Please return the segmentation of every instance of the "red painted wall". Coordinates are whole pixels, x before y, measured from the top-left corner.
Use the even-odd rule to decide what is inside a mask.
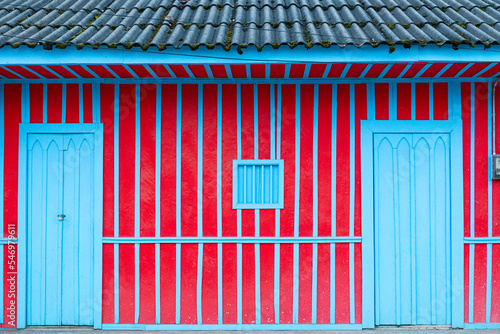
[[[333,226],[338,236],[361,235],[361,184],[360,121],[372,117],[378,120],[389,120],[391,101],[389,84],[375,83],[373,106],[368,105],[368,84],[345,84],[295,85],[245,84],[240,86],[241,96],[237,96],[237,84],[161,85],[161,105],[156,104],[157,85],[140,85],[138,96],[135,85],[120,85],[100,84],[100,105],[92,106],[92,85],[84,84],[81,90],[76,84],[66,84],[66,105],[62,105],[62,84],[30,84],[29,122],[91,122],[98,106],[104,129],[103,237],[133,237],[135,232],[134,209],[139,204],[141,222],[139,228],[141,238],[155,236],[155,196],[160,196],[160,237],[197,236],[198,220],[203,221],[202,232],[205,237],[217,237],[217,207],[219,202],[222,215],[221,237],[237,237],[237,211],[232,209],[232,161],[238,157],[237,111],[241,116],[241,158],[246,159],[267,159],[278,148],[285,162],[284,205],[278,223],[281,237],[294,236],[295,216],[299,217],[299,236],[312,236],[313,185],[314,93],[318,93],[318,236],[330,236]],[[180,246],[181,282],[176,282],[176,245],[161,243],[158,256],[160,260],[160,324],[175,324],[176,298],[175,283],[180,284],[180,324],[216,324],[220,316],[225,324],[234,324],[238,321],[237,298],[237,248],[235,244],[222,245],[222,314],[218,314],[218,251],[216,243],[203,245],[200,320],[197,313],[197,282],[198,244],[187,244]],[[492,183],[492,208],[488,208],[488,85],[481,83],[462,83],[460,87],[463,128],[464,190],[464,236],[471,236],[471,201],[474,208],[474,236],[488,236],[488,209],[493,211],[493,236],[500,236],[500,182]],[[133,244],[104,244],[103,249],[103,323],[131,323],[135,321],[135,293],[140,295],[138,323],[156,324],[155,248],[153,244],[140,245],[139,292],[135,288],[135,252]],[[257,248],[250,243],[242,246],[242,324],[255,324],[258,317],[263,325],[276,323],[275,305],[279,304],[279,324],[291,324],[293,320],[293,244],[281,244],[279,273],[275,272],[274,245],[260,245],[260,296],[256,295],[255,256]],[[335,249],[335,268],[330,268],[330,245],[318,245],[317,308],[317,324],[330,324],[330,272],[335,269],[335,322],[340,324],[361,323],[362,310],[361,245],[336,244]],[[17,186],[18,128],[22,115],[21,84],[5,84],[4,115],[4,237],[10,233],[9,224],[17,228]],[[398,101],[394,106],[397,120],[445,120],[451,117],[447,97],[451,90],[449,83],[398,83],[396,89]],[[465,322],[469,321],[469,292],[474,296],[474,322],[486,322],[486,245],[475,246],[473,269],[469,265],[470,248],[466,244],[464,261],[465,295]],[[312,244],[301,244],[299,248],[299,323],[310,324],[312,313]],[[275,210],[241,210],[241,236],[276,236]],[[500,254],[500,246],[492,245],[491,322],[500,322],[500,266],[496,260]],[[218,109],[221,117],[220,149],[222,174],[222,197],[217,199],[217,123]],[[140,143],[140,198],[135,198],[136,140]],[[271,131],[271,113],[281,105],[281,134]],[[160,142],[160,180],[156,179],[156,139]],[[4,306],[14,300],[7,292],[11,286],[4,281]],[[274,299],[274,277],[279,274],[279,300]],[[336,221],[332,221],[332,191],[336,196]],[[119,162],[118,189],[115,189],[114,165]],[[177,199],[176,178],[180,174],[181,197]],[[8,327],[9,310],[4,307],[4,327]],[[469,273],[472,269],[475,287],[469,289]],[[354,270],[350,271],[350,252],[354,250]],[[198,157],[198,142],[203,139],[203,154]],[[354,176],[354,194],[350,194],[350,175]],[[296,154],[296,142],[300,137],[300,161]],[[351,275],[354,275],[353,300],[350,295]],[[115,289],[120,293],[120,304],[115,306]],[[203,177],[202,188],[198,189],[198,171]],[[116,192],[119,196],[119,211],[114,208]],[[354,226],[349,226],[350,211],[354,212]],[[156,125],[161,125],[161,138],[156,138]],[[256,296],[260,299],[260,314],[256,313]],[[349,143],[353,137],[356,144],[352,153]],[[332,176],[332,154],[337,173]],[[199,191],[202,195],[201,208],[196,198]],[[199,105],[203,106],[202,120],[198,116]],[[115,286],[115,273],[119,274],[119,287]],[[295,203],[296,186],[299,190],[299,202]],[[354,155],[354,166],[350,166],[350,154]],[[350,208],[350,195],[354,198],[354,208]],[[4,278],[11,271],[4,265]],[[9,260],[4,246],[4,264]],[[300,184],[296,184],[296,173],[300,173]],[[119,228],[115,230],[115,218],[119,218]],[[161,113],[161,120],[156,117],[157,107]],[[119,148],[114,146],[117,131]],[[256,215],[261,227],[256,231]],[[43,100],[45,88],[49,99]],[[120,267],[114,268],[116,256]],[[332,148],[332,137],[338,145]],[[500,147],[500,132],[496,147]],[[178,214],[181,225],[176,225]],[[354,104],[348,98],[352,93]],[[136,105],[142,109],[136,114]],[[333,114],[332,105],[338,106]]]

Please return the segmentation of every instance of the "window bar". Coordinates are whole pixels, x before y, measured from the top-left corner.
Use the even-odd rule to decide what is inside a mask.
[[[243,203],[246,204],[247,202],[247,181],[246,172],[248,167],[247,165],[243,165],[242,171],[243,173]]]
[[[266,170],[265,172],[265,167],[266,166],[262,165],[262,182],[261,186],[262,196],[262,202],[260,203],[264,204],[265,202],[265,176]]]
[[[257,166],[253,165],[252,176],[252,185],[255,185],[256,175],[256,167]],[[257,203],[256,200],[257,187],[254,186],[254,190],[252,194],[253,199],[254,197],[253,203]]]

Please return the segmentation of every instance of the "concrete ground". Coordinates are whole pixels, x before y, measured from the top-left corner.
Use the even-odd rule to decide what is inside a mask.
[[[375,330],[353,331],[240,331],[190,331],[186,334],[370,334],[422,334],[426,333],[439,334],[479,334],[483,333],[488,334],[500,334],[500,329],[488,330],[455,330],[447,328],[425,327],[404,327],[402,328],[387,327],[383,328],[376,328]],[[187,332],[173,331],[108,331],[94,330],[89,327],[66,327],[31,327],[21,330],[11,330],[1,331],[1,334],[6,333],[31,334],[47,334],[51,333],[58,334],[88,334],[92,333],[113,334],[132,334],[136,333],[153,334],[165,333],[172,334],[185,334]]]

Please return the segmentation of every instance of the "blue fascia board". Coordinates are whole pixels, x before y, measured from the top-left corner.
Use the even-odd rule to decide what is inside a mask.
[[[119,49],[101,48],[96,50],[89,48],[78,50],[72,46],[63,50],[59,49],[45,50],[41,47],[31,48],[24,46],[15,49],[7,47],[0,49],[0,65],[15,65],[37,64],[50,65],[81,64],[190,64],[265,63],[366,63],[431,62],[498,62],[498,52],[500,52],[500,46],[494,44],[490,49],[474,48],[466,45],[460,46],[458,50],[454,50],[448,45],[442,46],[428,45],[424,47],[417,46],[407,49],[398,45],[393,53],[389,53],[387,48],[383,46],[376,48],[365,46],[358,48],[354,46],[348,46],[342,49],[336,46],[330,48],[316,47],[309,49],[296,48],[292,50],[284,47],[276,50],[271,48],[259,52],[255,49],[248,49],[241,55],[237,53],[236,48],[229,51],[218,49],[213,50],[199,49],[194,52],[188,49],[168,49],[164,51],[159,51],[154,48],[144,51],[140,49]]]

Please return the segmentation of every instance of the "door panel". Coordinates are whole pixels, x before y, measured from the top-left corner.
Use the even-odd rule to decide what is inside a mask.
[[[42,134],[29,134],[28,139],[28,215],[28,310],[27,325],[91,325],[93,321],[93,215],[93,179],[94,154],[91,139],[84,135]],[[58,218],[59,213],[66,216],[62,222]]]
[[[374,134],[374,140],[375,256],[375,281],[376,325],[433,324],[451,324],[450,281],[450,253],[449,134]]]

